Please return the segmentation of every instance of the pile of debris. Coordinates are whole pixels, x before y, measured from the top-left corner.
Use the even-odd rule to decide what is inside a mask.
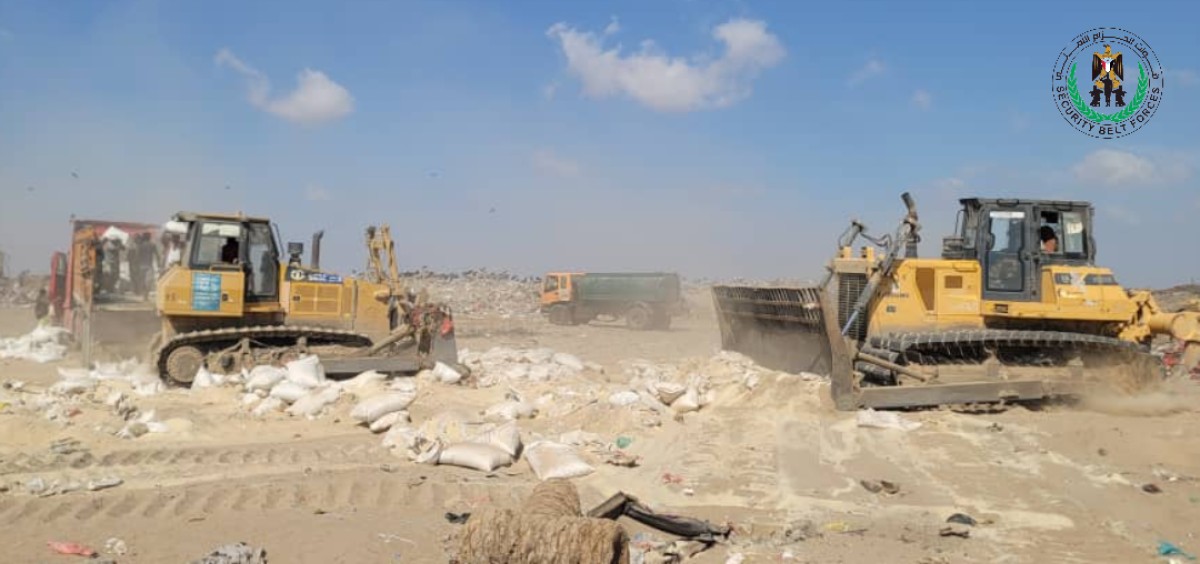
[[[1185,284],[1153,292],[1155,299],[1163,310],[1168,312],[1185,311],[1200,311],[1200,309],[1193,309],[1200,305],[1200,285],[1194,284]]]
[[[70,332],[63,328],[52,326],[38,326],[28,334],[18,337],[0,339],[0,359],[16,358],[39,363],[45,363],[62,359],[66,354],[70,340]]]
[[[498,316],[505,319],[531,317],[538,315],[540,280],[532,277],[520,277],[504,272],[492,272],[485,270],[472,270],[461,273],[445,274],[425,271],[403,273],[403,278],[410,287],[418,291],[427,290],[432,300],[448,304],[458,316]]]
[[[717,401],[723,394],[736,395],[756,389],[765,378],[794,379],[812,382],[826,381],[826,377],[811,373],[790,374],[764,369],[742,354],[729,351],[721,351],[710,357],[701,359],[688,359],[678,364],[660,364],[638,359],[623,362],[623,368],[628,377],[628,388],[614,394],[609,400],[615,404],[632,405],[639,402],[644,405],[669,407],[676,414],[697,411]]]
[[[0,277],[0,307],[22,307],[29,306],[35,303],[39,290],[47,288],[49,277],[45,275],[32,275],[26,271],[14,278],[6,278]]]

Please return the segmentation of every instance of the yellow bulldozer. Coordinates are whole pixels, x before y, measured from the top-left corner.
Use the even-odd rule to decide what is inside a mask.
[[[311,264],[302,265],[303,243],[288,243],[286,260],[281,259],[278,231],[268,218],[179,212],[165,226],[167,269],[157,278],[156,307],[163,326],[150,345],[152,364],[174,384],[189,385],[202,366],[215,373],[236,373],[260,364],[280,364],[308,353],[319,354],[326,373],[353,374],[372,369],[389,373],[412,373],[442,362],[459,369],[453,315],[446,305],[429,303],[425,296],[406,290],[399,278],[389,228],[367,228],[368,265],[364,276],[354,278],[323,271],[319,266],[320,233],[314,236]]]
[[[813,287],[715,286],[712,291],[724,349],[743,353],[765,366],[789,372],[810,371],[830,374],[832,398],[837,409],[894,408],[1023,401],[1084,393],[1099,386],[1126,393],[1141,391],[1172,376],[1150,348],[1153,337],[1163,335],[1183,342],[1184,352],[1176,370],[1186,373],[1200,364],[1200,312],[1163,312],[1149,291],[1123,289],[1108,268],[1097,265],[1092,204],[1082,201],[962,198],[954,235],[944,238],[940,258],[919,258],[920,225],[914,200],[907,192],[901,196],[908,210],[895,232],[874,238],[856,219],[842,235],[824,281]],[[869,243],[856,250],[855,243],[860,238]]]

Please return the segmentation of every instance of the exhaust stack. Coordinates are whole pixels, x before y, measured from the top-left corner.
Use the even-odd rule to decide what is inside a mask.
[[[320,269],[320,244],[324,234],[323,229],[313,234],[312,240],[311,261],[311,268],[315,270]]]

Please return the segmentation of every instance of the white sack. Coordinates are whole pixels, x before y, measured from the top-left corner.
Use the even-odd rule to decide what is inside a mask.
[[[524,455],[530,466],[540,480],[559,478],[569,479],[584,476],[594,472],[594,468],[581,459],[568,445],[546,441],[537,441],[528,446],[525,450]]]
[[[471,442],[491,445],[499,448],[514,458],[515,458],[520,450],[521,444],[521,440],[518,427],[514,422],[509,422],[481,434],[473,439]]]
[[[282,381],[273,387],[270,393],[270,397],[281,400],[290,404],[295,402],[309,393],[309,389],[296,383],[289,381]]]
[[[340,388],[336,386],[331,386],[319,391],[313,391],[295,401],[293,405],[286,410],[289,415],[296,416],[315,417],[326,407],[336,402],[340,396],[342,392]]]
[[[399,424],[406,424],[411,422],[407,411],[396,411],[383,416],[370,423],[369,430],[374,433],[380,433],[386,431]]]
[[[632,405],[638,402],[640,398],[637,393],[629,390],[623,390],[610,395],[608,399],[609,403],[613,405],[623,407]]]
[[[323,366],[321,365],[317,356],[313,355],[305,355],[299,359],[286,363],[287,379],[292,382],[308,388],[313,388],[321,385],[326,380]]]
[[[479,443],[458,443],[443,448],[438,457],[438,463],[464,467],[486,472],[490,472],[500,467],[509,465],[513,462],[511,456],[495,445]]]
[[[415,395],[411,393],[399,392],[386,392],[363,400],[356,405],[351,413],[351,417],[361,422],[369,424],[387,414],[403,410],[409,406],[415,399]]]
[[[678,413],[685,413],[699,410],[701,406],[701,400],[700,395],[694,386],[689,386],[684,394],[672,403],[670,407]]]
[[[247,391],[266,391],[272,388],[287,376],[287,371],[280,368],[268,365],[261,365],[253,367],[245,387]]]
[[[262,417],[270,413],[280,411],[284,405],[283,400],[275,397],[269,397],[261,402],[252,410],[252,414],[256,417]]]

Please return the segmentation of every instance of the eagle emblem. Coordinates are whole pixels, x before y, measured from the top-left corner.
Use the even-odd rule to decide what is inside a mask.
[[[1110,45],[1104,45],[1104,53],[1093,53],[1092,64],[1092,78],[1094,86],[1090,93],[1092,97],[1090,105],[1097,108],[1100,104],[1100,95],[1104,94],[1105,106],[1112,106],[1112,96],[1116,96],[1116,106],[1121,107],[1126,105],[1124,101],[1125,90],[1120,86],[1123,79],[1123,61],[1121,52],[1113,53]]]

